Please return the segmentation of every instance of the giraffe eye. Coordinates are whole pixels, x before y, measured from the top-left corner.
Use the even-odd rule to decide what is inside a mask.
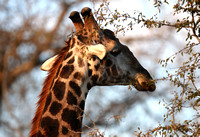
[[[116,56],[122,52],[119,50],[112,50],[110,53],[111,55]]]

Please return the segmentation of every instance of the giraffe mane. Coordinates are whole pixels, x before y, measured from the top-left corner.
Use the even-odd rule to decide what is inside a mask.
[[[45,107],[46,100],[49,93],[50,88],[55,76],[58,69],[63,59],[65,54],[67,53],[69,49],[69,45],[65,46],[67,47],[62,48],[59,52],[55,62],[53,65],[53,66],[48,73],[48,75],[45,80],[43,84],[43,87],[41,92],[39,96],[40,99],[38,100],[37,105],[37,109],[35,113],[35,115],[32,121],[32,127],[30,133],[30,137],[36,137],[39,130],[40,119],[41,119],[44,107]],[[67,45],[67,42],[66,43]]]

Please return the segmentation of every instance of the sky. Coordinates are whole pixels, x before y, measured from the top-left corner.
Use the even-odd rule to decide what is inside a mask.
[[[161,118],[165,112],[163,105],[163,103],[159,104],[161,98],[154,98],[157,96],[161,93],[158,92],[163,92],[162,87],[166,86],[166,83],[162,82],[157,84],[157,91],[154,93],[139,93],[134,89],[130,91],[127,86],[123,87],[124,86],[113,86],[112,88],[108,87],[97,87],[91,89],[89,97],[94,97],[97,91],[105,94],[105,98],[98,100],[108,104],[109,102],[116,101],[120,101],[120,99],[123,99],[123,94],[126,94],[126,96],[139,96],[139,94],[145,96],[149,96],[150,99],[146,100],[143,105],[145,105],[151,110],[154,115],[159,115]],[[151,70],[151,74],[155,76],[155,78],[161,78],[166,75],[165,71],[162,67],[158,65],[158,56],[151,54],[157,47],[155,46],[161,43],[160,41],[156,42],[143,42],[136,41],[128,45],[131,50],[139,61],[147,70]],[[128,125],[135,123],[139,126],[143,126],[145,121],[146,126],[145,130],[150,127],[159,125],[157,120],[155,123],[155,120],[148,116],[147,112],[143,108],[138,102],[130,111],[128,111],[122,119],[118,128],[121,128],[122,130],[119,130],[114,127],[108,129],[105,133],[105,137],[109,136],[109,135],[113,136],[117,134],[124,137],[130,137],[130,133],[120,132]],[[110,2],[110,7],[112,11],[116,9],[120,12],[128,13],[133,15],[133,11],[141,11],[149,18],[159,11],[152,7],[153,0],[139,0],[141,1],[135,0],[114,0]],[[118,37],[123,40],[124,37],[141,37],[143,36],[152,37],[156,33],[152,33],[158,29],[153,30],[151,29],[143,28],[139,25],[135,25],[133,31],[127,31],[125,35],[119,33]],[[72,11],[76,10],[79,11],[84,7],[92,7],[97,10],[99,7],[99,2],[94,5],[90,2],[86,2],[82,4],[76,5],[69,10]],[[169,47],[165,51],[160,58],[164,58],[168,57],[178,50],[172,43],[168,42],[165,46]],[[35,79],[38,79],[38,84],[42,82],[45,76],[48,73],[40,71],[38,67],[37,69],[33,70],[32,75],[42,75],[42,78],[35,77]],[[161,12],[161,16],[157,16],[162,19],[164,16],[168,16],[172,11],[172,7],[168,6],[168,8],[164,7],[164,11]],[[177,34],[172,37],[183,45],[182,41],[185,40],[182,34]],[[150,60],[146,57],[139,56],[141,52],[147,52],[152,51],[149,55],[151,56]],[[45,0],[39,2],[38,8],[43,9],[48,1],[49,0]],[[55,18],[52,17],[48,24],[47,29],[51,29],[55,22]],[[92,105],[93,101],[92,99],[87,101],[86,109]],[[160,71],[156,71],[157,73],[154,72],[151,65],[156,65],[154,66],[159,67]],[[35,105],[37,98],[32,99],[33,94],[30,94],[29,98]],[[52,0],[51,5],[52,10],[58,7]],[[190,114],[188,115],[187,111],[184,111],[183,114],[190,118]],[[66,17],[66,23],[71,23],[70,19]],[[167,33],[163,28],[163,35]],[[112,29],[112,24],[107,28]],[[106,130],[103,127],[101,130],[102,131]],[[173,32],[175,35],[175,31],[172,30],[172,34]],[[120,91],[124,91],[124,93],[120,93]],[[168,17],[168,19],[173,19],[173,17],[171,18]],[[155,96],[152,99],[151,96]],[[2,136],[0,132],[0,137]],[[131,116],[131,120],[129,119]],[[17,2],[17,0],[14,1]]]

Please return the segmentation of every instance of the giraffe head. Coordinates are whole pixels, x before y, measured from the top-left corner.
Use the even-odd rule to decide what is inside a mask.
[[[78,12],[71,12],[70,18],[73,22],[76,29],[76,33],[66,41],[66,46],[60,50],[59,54],[47,60],[41,67],[42,70],[49,71],[49,74],[46,79],[38,102],[38,107],[32,122],[33,124],[30,134],[31,137],[40,136],[80,136],[83,111],[84,111],[84,105],[88,90],[93,86],[100,85],[134,85],[137,90],[142,91],[154,91],[156,87],[154,82],[147,70],[142,67],[127,46],[121,44],[112,31],[107,29],[100,29],[92,14],[91,9],[87,8],[83,8],[81,12],[84,22],[84,24]]]
[[[142,67],[142,66],[135,57],[128,47],[120,43],[119,39],[116,38],[114,34],[111,30],[105,29],[106,30],[102,30],[104,35],[104,37],[102,43],[106,48],[106,54],[104,58],[102,60],[96,57],[96,61],[92,60],[89,61],[91,65],[91,69],[93,70],[93,76],[96,76],[95,80],[96,78],[95,84],[100,85],[132,85],[139,91],[154,91],[156,87],[154,82],[148,71]]]
[[[131,51],[130,51],[128,47],[120,43],[119,39],[117,38],[111,30],[107,29],[100,29],[97,23],[92,14],[91,9],[86,7],[82,9],[81,13],[83,17],[84,23],[83,23],[81,18],[78,12],[74,11],[70,14],[70,18],[74,24],[77,33],[73,36],[76,40],[76,44],[80,47],[76,50],[76,54],[81,54],[82,59],[88,64],[85,67],[88,74],[88,81],[91,81],[92,85],[90,86],[102,85],[100,86],[115,85],[132,85],[139,91],[154,91],[156,88],[154,81],[148,71],[144,68],[142,66],[138,61]],[[44,70],[50,69],[53,63],[56,56],[47,61],[41,68]]]

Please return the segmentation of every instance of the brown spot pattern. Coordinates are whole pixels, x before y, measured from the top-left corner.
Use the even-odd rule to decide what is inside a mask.
[[[78,80],[81,80],[82,78],[82,76],[80,72],[76,72],[74,75],[74,78]]]
[[[59,124],[59,123],[57,119],[53,119],[49,117],[45,117],[43,118],[42,118],[41,122],[41,126],[44,130],[46,134],[46,136],[50,137],[54,137],[58,136],[59,132],[58,134]]]
[[[99,68],[101,66],[99,65],[101,64],[99,64],[95,65],[96,72]]]
[[[88,94],[88,93],[89,92],[85,93],[85,100],[86,98]]]
[[[75,43],[75,38],[72,38],[71,43],[71,49],[74,47]]]
[[[84,112],[85,103],[85,102],[86,101],[82,100],[79,106],[80,106],[80,107]]]
[[[61,77],[66,79],[69,78],[69,77],[74,70],[74,66],[72,65],[68,65],[64,66],[60,74]]]
[[[68,52],[64,59],[65,61],[67,59],[71,56],[73,52],[71,51],[69,52]]]
[[[89,82],[87,85],[87,89],[90,90],[92,86]]]
[[[71,64],[74,63],[74,57],[72,57],[67,63],[67,64]]]
[[[83,59],[80,57],[78,57],[78,63],[79,67],[83,67],[84,65]]]
[[[77,119],[78,117],[76,113],[76,111],[70,110],[67,108],[66,107],[63,111],[62,116],[63,121],[68,122],[66,123],[70,124],[72,130],[75,131],[80,131],[81,127],[80,128],[81,123],[79,122],[82,122]]]
[[[45,113],[51,101],[52,97],[52,93],[50,92],[47,97],[45,106],[43,112],[44,113]]]
[[[64,95],[65,89],[65,83],[61,82],[57,80],[56,83],[55,83],[53,88],[54,94],[58,100],[62,100]]]
[[[92,70],[90,68],[88,71],[88,76],[89,78],[92,74]]]
[[[40,131],[37,133],[37,137],[44,137],[46,136],[42,135],[42,133]]]
[[[80,86],[76,83],[72,81],[69,82],[70,87],[74,90],[77,95],[80,96],[81,95],[81,91]]]
[[[67,98],[66,99],[68,104],[71,105],[77,105],[77,100],[75,96],[69,91],[68,90]]]
[[[51,104],[51,106],[49,110],[50,113],[55,116],[55,115],[59,113],[62,108],[62,104],[59,103],[55,101]]]
[[[62,126],[62,134],[65,135],[67,134],[69,130],[64,126]]]
[[[98,79],[98,75],[93,75],[92,77],[93,83],[96,83]]]

